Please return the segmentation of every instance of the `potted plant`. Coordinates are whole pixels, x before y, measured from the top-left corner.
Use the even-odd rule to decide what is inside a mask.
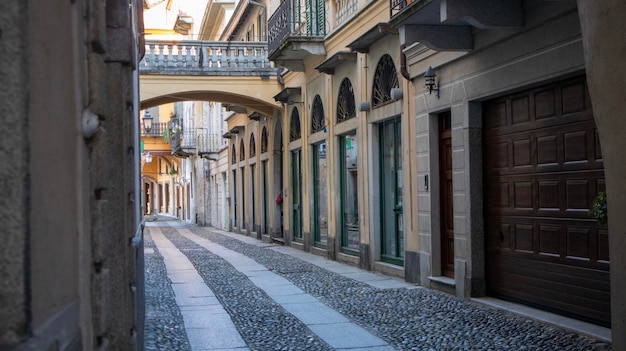
[[[172,132],[170,128],[168,127],[164,129],[163,136],[164,140],[166,143],[170,143],[171,141]]]
[[[608,212],[606,198],[606,191],[601,191],[594,199],[589,214],[595,217],[598,221],[598,225],[605,227],[608,222]]]

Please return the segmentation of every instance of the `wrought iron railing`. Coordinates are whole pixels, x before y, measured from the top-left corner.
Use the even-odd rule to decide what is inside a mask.
[[[272,64],[268,59],[267,42],[241,42],[185,40],[181,41],[168,41],[148,40],[146,44],[146,53],[139,66],[141,74],[190,75],[247,75],[276,74]]]
[[[196,135],[193,127],[186,126],[182,118],[174,118],[168,122],[168,128],[170,129],[171,137],[170,143],[173,153],[177,153],[177,151],[188,149],[192,149],[196,148],[197,142]]]
[[[284,39],[289,36],[300,37],[324,37],[326,33],[326,26],[325,3],[323,0],[285,0],[272,15],[268,22],[268,50],[270,54],[279,48]]]
[[[389,0],[390,6],[390,18],[393,18],[404,11],[407,7],[413,3],[416,3],[422,1],[420,0]]]
[[[280,44],[287,36],[290,32],[290,23],[291,19],[288,14],[291,13],[291,1],[287,0],[282,3],[277,10],[273,13],[268,22],[268,51],[272,52],[277,49]]]
[[[158,137],[163,136],[164,133],[167,128],[168,123],[152,123],[150,130],[146,130],[146,129],[142,127],[141,130],[141,136],[150,137]]]
[[[357,0],[337,0],[336,25],[338,26],[342,24],[352,17],[352,15],[356,13],[357,9]]]

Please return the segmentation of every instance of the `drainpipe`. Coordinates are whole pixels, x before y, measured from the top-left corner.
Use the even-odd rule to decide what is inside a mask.
[[[282,78],[282,73],[281,75],[282,69],[279,67],[278,66],[276,73],[276,77],[277,81],[280,85],[281,86],[281,90],[285,88],[285,86],[284,82]]]
[[[406,44],[402,44],[400,47],[400,70],[402,75],[406,80],[411,81],[410,75],[408,71],[407,72],[406,60],[406,56],[404,52],[404,50],[407,46]]]

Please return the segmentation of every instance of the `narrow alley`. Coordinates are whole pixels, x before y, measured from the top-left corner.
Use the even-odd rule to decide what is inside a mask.
[[[193,226],[174,220],[159,220],[146,223],[145,238],[146,298],[146,350],[554,350],[611,350],[611,344],[473,301],[468,301],[440,292],[415,286],[398,279],[368,272],[287,247],[265,243],[253,238],[209,228]]]

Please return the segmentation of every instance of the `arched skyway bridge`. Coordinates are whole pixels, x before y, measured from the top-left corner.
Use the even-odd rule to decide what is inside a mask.
[[[273,97],[280,92],[280,85],[277,80],[277,70],[267,58],[267,42],[236,42],[184,40],[186,41],[146,41],[146,54],[140,64],[140,100],[142,109],[177,101],[213,101],[239,107],[238,111],[244,111],[249,114],[255,112],[270,116],[281,106],[274,101]]]

